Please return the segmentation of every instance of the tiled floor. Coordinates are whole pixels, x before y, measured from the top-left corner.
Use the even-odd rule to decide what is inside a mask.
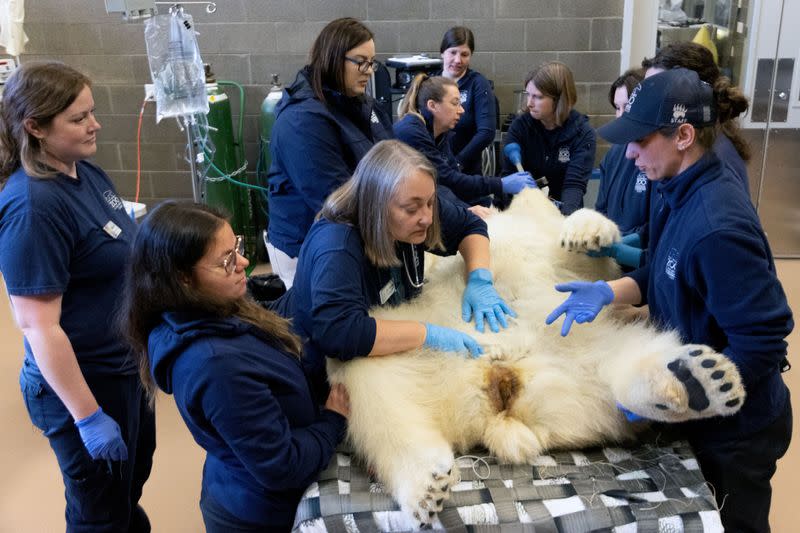
[[[31,426],[22,402],[17,381],[20,359],[21,336],[13,325],[8,305],[0,303],[0,335],[4,340],[0,349],[0,473],[0,532],[63,532],[63,489],[54,458],[44,438]],[[149,514],[156,532],[187,533],[202,531],[202,523],[197,506],[203,454],[191,438],[169,397],[161,397],[157,405],[158,427],[158,446],[153,473],[145,488],[143,503]],[[797,494],[800,490],[800,445],[796,439],[787,455],[779,464],[774,482],[775,494],[772,515],[773,531],[797,531]],[[778,269],[795,314],[800,314],[800,261],[779,261]],[[800,366],[791,347],[800,347],[800,334],[796,331],[790,336],[790,359],[794,359],[796,369],[784,375],[796,398],[800,397]],[[800,409],[795,409],[795,428],[800,418]],[[2,288],[0,302],[7,301]]]

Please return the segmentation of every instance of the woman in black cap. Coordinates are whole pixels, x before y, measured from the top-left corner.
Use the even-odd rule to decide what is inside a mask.
[[[608,303],[649,304],[651,320],[676,330],[686,343],[705,344],[729,357],[738,366],[748,397],[736,415],[683,423],[680,428],[692,443],[705,478],[713,485],[725,528],[730,531],[769,531],[770,480],[790,441],[792,418],[789,392],[781,377],[781,364],[786,354],[786,337],[793,328],[792,314],[777,275],[769,245],[755,210],[734,172],[712,152],[720,109],[711,86],[700,80],[696,72],[678,67],[647,78],[633,90],[626,113],[597,131],[612,144],[628,143],[627,154],[655,185],[656,192],[664,197],[662,216],[652,218],[648,265],[616,280],[589,282],[579,281],[556,286],[556,290],[572,293],[545,321],[549,324],[565,313],[562,335],[568,334],[572,322],[590,322]],[[732,87],[725,96],[732,99],[745,98]],[[695,380],[675,374],[688,389]],[[724,376],[718,376],[721,390],[726,386]]]

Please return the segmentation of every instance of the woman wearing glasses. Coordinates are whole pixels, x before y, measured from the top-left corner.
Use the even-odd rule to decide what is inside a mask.
[[[587,117],[574,109],[577,99],[576,88],[571,70],[563,63],[553,61],[542,64],[527,75],[524,84],[527,95],[527,105],[525,111],[514,119],[505,138],[505,144],[516,143],[521,146],[522,166],[535,177],[546,176],[549,182],[549,194],[558,204],[562,213],[566,216],[583,206],[583,198],[594,164],[596,145],[595,133]],[[503,175],[514,172],[515,166],[506,156],[503,166]]]
[[[289,531],[302,493],[326,466],[345,431],[350,401],[344,387],[333,387],[322,410],[313,402],[300,360],[300,340],[290,332],[288,321],[261,307],[246,295],[245,269],[249,263],[242,254],[241,236],[235,236],[228,222],[211,207],[189,203],[165,202],[152,211],[141,225],[134,244],[124,314],[144,387],[152,400],[158,387],[173,396],[180,412],[197,443],[207,451],[200,504],[207,532]]]
[[[360,22],[350,17],[331,21],[321,32],[311,48],[308,65],[299,72],[293,84],[287,88],[276,110],[276,119],[270,146],[272,162],[269,172],[269,205],[270,215],[267,247],[273,271],[280,276],[288,288],[292,285],[300,248],[311,225],[325,198],[351,176],[359,160],[376,142],[392,137],[391,120],[380,111],[372,98],[366,95],[366,88],[375,67],[375,48],[372,32]]]
[[[85,160],[95,155],[98,130],[90,79],[60,62],[25,63],[7,80],[0,109],[0,263],[15,318],[24,335],[24,360],[19,382],[32,423],[47,436],[62,473],[65,489],[67,531],[150,531],[149,519],[138,503],[151,468],[155,442],[155,419],[140,388],[140,383],[126,343],[107,323],[114,314],[122,292],[124,270],[136,229],[109,177],[98,167]]]
[[[486,224],[467,210],[436,196],[435,168],[422,154],[399,141],[387,140],[379,143],[364,156],[351,179],[328,197],[301,250],[295,285],[278,303],[281,309],[291,309],[294,329],[307,340],[304,364],[317,394],[324,398],[326,357],[347,360],[356,357],[377,357],[421,347],[480,356],[482,349],[475,339],[460,331],[422,321],[381,320],[369,316],[370,307],[396,305],[417,295],[423,288],[425,251],[449,256],[459,252],[464,260],[465,287],[461,309],[462,320],[469,323],[474,316],[476,329],[482,334],[487,327],[495,332],[508,325],[506,316],[516,316],[495,290],[489,264],[489,243]]]

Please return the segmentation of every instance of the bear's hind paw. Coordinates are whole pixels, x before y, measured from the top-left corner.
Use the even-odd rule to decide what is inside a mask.
[[[407,488],[399,492],[406,492],[405,496],[401,494],[396,495],[401,507],[414,521],[413,525],[421,530],[429,527],[436,521],[438,513],[443,509],[444,501],[449,498],[451,487],[460,481],[460,473],[451,456],[446,466],[441,465],[434,468],[415,483],[411,482]]]
[[[632,401],[626,408],[643,417],[666,422],[675,422],[735,414],[741,407],[744,401],[745,393],[739,373],[734,363],[724,355],[702,345],[686,345],[677,357],[667,357],[665,368],[659,371],[654,383],[651,383],[645,401]]]

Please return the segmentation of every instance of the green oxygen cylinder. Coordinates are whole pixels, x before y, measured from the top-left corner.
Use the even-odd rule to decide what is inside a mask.
[[[267,177],[271,163],[270,146],[270,142],[272,131],[275,121],[275,109],[283,94],[283,88],[280,83],[278,74],[272,74],[272,85],[269,92],[262,102],[260,117],[260,142],[259,181],[259,185],[267,187]],[[264,212],[268,212],[268,208],[265,193],[262,197],[264,204]]]
[[[257,251],[257,224],[255,219],[252,199],[249,189],[241,186],[221,177],[220,172],[229,175],[237,171],[243,164],[243,157],[234,137],[230,99],[219,87],[216,82],[206,83],[209,108],[207,119],[210,127],[208,135],[215,148],[211,162],[216,167],[209,170],[205,184],[205,203],[220,209],[231,216],[230,221],[234,233],[243,235],[244,239],[245,255],[254,267],[256,263]],[[247,182],[246,173],[242,172],[232,177],[238,181]]]

